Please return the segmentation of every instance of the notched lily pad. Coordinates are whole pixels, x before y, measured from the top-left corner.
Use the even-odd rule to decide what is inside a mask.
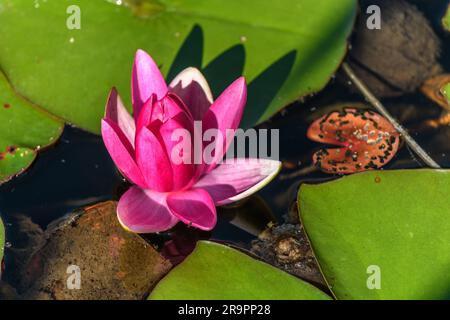
[[[17,289],[22,296],[28,299],[54,299],[58,300],[75,299],[143,299],[160,278],[171,268],[171,264],[166,260],[150,245],[137,235],[124,230],[116,219],[116,202],[105,202],[75,213],[70,216],[50,232],[46,244],[33,255],[22,273],[21,282]],[[80,273],[80,288],[76,289],[75,274],[78,269]]]
[[[377,169],[388,163],[394,156],[397,152],[400,140],[398,133],[388,120],[376,113],[371,111],[347,108],[342,111],[332,112],[320,118],[312,123],[308,130],[307,135],[309,139],[326,144],[337,146],[339,148],[324,148],[316,152],[313,156],[313,163],[323,171],[327,173],[334,173],[345,174],[370,170]]]
[[[248,105],[242,123],[242,127],[249,127],[266,120],[289,103],[322,89],[336,70],[346,53],[348,36],[351,32],[356,14],[357,0],[289,0],[267,1],[253,0],[239,1],[205,0],[170,1],[166,0],[152,1],[127,0],[124,5],[118,6],[104,0],[41,0],[39,8],[35,8],[33,1],[1,0],[4,10],[0,10],[0,65],[17,91],[54,114],[84,129],[98,133],[108,91],[113,86],[117,86],[125,101],[131,101],[129,81],[134,54],[139,47],[150,53],[161,67],[163,74],[172,75],[191,65],[203,69],[216,97],[221,89],[243,73],[249,83]],[[77,5],[81,10],[81,30],[66,28],[68,5]]]
[[[22,98],[15,93],[9,84],[5,76],[0,71],[0,184],[20,173],[30,166],[36,157],[38,150],[56,142],[63,130],[63,123]]]

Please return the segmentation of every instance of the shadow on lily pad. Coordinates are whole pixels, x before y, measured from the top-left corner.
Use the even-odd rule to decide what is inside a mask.
[[[238,44],[231,47],[220,54],[207,65],[203,67],[203,57],[204,37],[202,27],[198,25],[195,25],[180,48],[172,65],[168,74],[168,80],[172,80],[179,72],[188,67],[195,67],[201,70],[207,79],[215,98],[219,96],[227,86],[243,74],[246,58],[245,48],[243,44]],[[248,106],[245,110],[241,126],[245,128],[253,126],[263,115],[281,88],[288,77],[293,67],[296,57],[296,52],[294,49],[273,63],[257,76],[253,81],[248,84]]]

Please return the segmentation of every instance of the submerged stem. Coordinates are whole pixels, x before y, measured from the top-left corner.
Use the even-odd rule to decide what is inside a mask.
[[[437,169],[441,168],[438,163],[433,160],[428,154],[409,134],[403,126],[397,122],[395,118],[391,115],[383,105],[373,94],[369,89],[356,75],[348,64],[345,62],[341,65],[344,71],[350,79],[355,85],[368,102],[372,104],[375,109],[390,122],[401,135],[409,146],[425,164],[431,168]]]

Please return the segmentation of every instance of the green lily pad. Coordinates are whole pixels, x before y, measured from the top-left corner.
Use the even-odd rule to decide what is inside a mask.
[[[401,170],[399,171],[376,171],[348,176],[331,182],[315,185],[301,185],[299,193],[299,207],[300,215],[316,256],[331,290],[338,299],[450,299],[450,221],[449,217],[450,203],[450,170]]]
[[[0,184],[8,180],[15,175],[23,171],[32,163],[36,156],[37,150],[53,143],[59,138],[64,125],[53,116],[33,105],[19,96],[13,91],[4,75],[0,71],[0,175]]]
[[[139,47],[149,52],[161,66],[162,71],[170,78],[183,68],[192,65],[203,69],[216,96],[235,78],[243,73],[250,82],[248,104],[242,125],[247,127],[263,121],[294,100],[322,89],[345,55],[348,37],[352,28],[356,11],[356,0],[257,0],[235,1],[211,0],[188,0],[184,1],[164,0],[126,1],[130,6],[120,6],[104,0],[0,0],[0,65],[17,91],[54,114],[82,128],[98,133],[107,95],[112,86],[117,86],[125,101],[130,101],[130,73],[135,52]],[[80,29],[73,29],[76,10],[70,9],[67,14],[68,7],[74,5],[80,7]],[[67,19],[71,28],[66,27]]]
[[[204,241],[200,241],[191,255],[181,264],[176,267],[164,278],[160,281],[151,294],[149,298],[154,300],[167,299],[173,300],[177,299],[202,300],[247,299],[280,299],[325,300],[331,298],[318,289],[307,283],[267,264],[254,259],[243,253],[220,244]]]

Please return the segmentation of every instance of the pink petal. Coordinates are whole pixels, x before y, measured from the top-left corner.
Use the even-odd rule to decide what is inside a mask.
[[[281,162],[273,160],[263,159],[247,159],[239,158],[225,161],[225,162],[203,177],[195,184],[194,188],[201,188],[207,191],[211,196],[217,205],[222,205],[240,200],[247,197],[263,188],[266,185],[277,175],[281,167]]]
[[[160,100],[156,100],[156,96],[152,95],[150,99],[145,103],[141,111],[140,115],[138,119],[137,130],[144,126],[152,127],[154,123],[159,125],[176,116],[182,114],[190,120],[191,124],[193,121],[190,112],[181,100],[173,93],[170,93]]]
[[[165,81],[158,67],[151,57],[144,50],[138,50],[135,57],[132,76],[132,100],[134,112],[134,118],[138,119],[142,107],[152,94],[155,94],[158,100],[163,98],[167,93],[168,89]]]
[[[159,120],[164,122],[181,114],[188,118],[190,122],[193,122],[191,113],[184,104],[182,100],[178,98],[174,93],[170,93],[162,99],[156,103],[154,107],[151,121]]]
[[[143,106],[139,115],[136,123],[137,131],[140,131],[141,128],[149,125],[151,120],[155,102],[155,95],[151,95],[151,96]]]
[[[219,151],[215,153],[213,161],[206,170],[208,172],[215,168],[218,162],[222,159],[233,139],[234,135],[230,136],[226,131],[230,129],[233,130],[237,129],[242,117],[247,97],[247,89],[244,77],[241,77],[235,81],[223,92],[206,113],[203,122],[204,131],[213,128],[219,129],[223,138],[223,146],[214,147]]]
[[[167,204],[173,214],[184,223],[191,225],[202,230],[211,230],[215,225],[217,221],[216,210],[214,203],[210,195],[205,190],[199,189],[192,189],[187,191],[172,193],[169,194],[167,198]]]
[[[148,129],[153,132],[155,136],[163,147],[170,161],[172,174],[173,184],[170,190],[178,190],[188,185],[193,183],[193,177],[196,167],[192,158],[192,141],[193,121],[190,114],[187,113],[182,101],[172,94],[168,94],[162,100],[158,101],[151,107],[145,105],[138,121],[138,132],[142,126],[140,122],[144,122]],[[180,150],[190,159],[180,159]],[[182,133],[182,141],[179,136]],[[152,111],[147,110],[152,109]]]
[[[173,190],[178,190],[186,186],[191,183],[196,170],[196,167],[193,160],[192,128],[192,124],[185,114],[180,114],[175,117],[170,119],[163,124],[159,129],[160,140],[162,140],[166,151],[169,156],[171,164],[173,176]],[[181,145],[182,149],[182,152],[187,154],[190,158],[185,160],[181,158],[179,150]],[[176,131],[174,130],[181,130],[178,132],[184,133],[182,138],[173,135]],[[174,157],[178,157],[176,162]]]
[[[124,228],[132,232],[139,233],[150,233],[166,231],[174,226],[179,221],[170,211],[166,202],[166,194],[149,190],[145,190],[137,187],[131,187],[121,198],[117,208],[118,220]]]
[[[197,68],[189,67],[176,76],[169,86],[170,91],[178,95],[187,106],[192,114],[194,120],[202,120],[204,115],[213,102],[213,98],[210,87],[202,74]]]
[[[146,187],[146,184],[141,172],[135,161],[133,148],[127,137],[125,135],[121,130],[118,125],[109,119],[102,119],[102,137],[105,145],[113,161],[126,178],[132,182],[142,187]]]
[[[136,131],[135,122],[125,107],[116,89],[117,88],[112,88],[108,98],[105,114],[105,118],[117,124],[118,126],[127,138],[130,143],[134,149],[134,143]]]
[[[194,121],[193,117],[190,110],[189,109],[185,104],[182,99],[175,94],[176,93],[171,92],[167,94],[168,99],[169,98],[176,103],[181,110],[188,115],[191,120]]]
[[[143,176],[144,176],[148,188],[156,191],[163,192],[172,190],[173,185],[172,180],[173,178],[172,173],[171,164],[165,149],[154,133],[144,126],[137,134],[136,145],[136,159]]]

